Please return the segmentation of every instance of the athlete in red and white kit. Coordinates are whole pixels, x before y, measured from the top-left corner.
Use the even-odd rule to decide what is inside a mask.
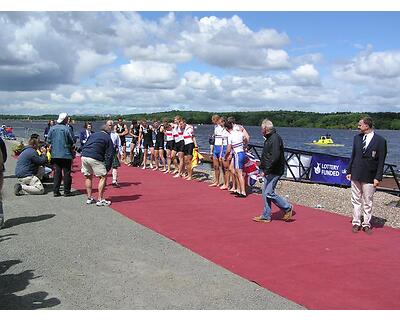
[[[174,147],[172,152],[171,153],[171,157],[173,160],[175,169],[173,173],[175,178],[179,177],[181,176],[183,172],[184,158],[184,146],[183,133],[180,129],[179,127],[179,123],[182,119],[182,117],[180,116],[175,116],[172,130],[174,139]],[[175,158],[176,154],[177,155],[179,160],[179,164],[178,166],[178,162]]]
[[[171,171],[171,165],[172,159],[171,155],[174,147],[174,140],[172,128],[173,128],[173,124],[169,123],[167,122],[169,121],[164,120],[165,133],[166,141],[166,147],[165,145],[167,160],[167,171],[166,169],[165,173],[170,173]]]
[[[185,120],[183,119],[182,118],[179,125],[180,129],[183,134],[184,144],[184,159],[187,172],[187,176],[184,178],[187,180],[192,180],[192,175],[193,171],[192,164],[192,159],[193,151],[196,147],[197,149],[197,144],[196,139],[194,133],[194,129],[192,125],[187,124]]]

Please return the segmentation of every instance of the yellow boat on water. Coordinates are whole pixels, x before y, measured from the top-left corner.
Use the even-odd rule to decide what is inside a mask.
[[[319,140],[315,140],[311,143],[307,143],[305,144],[311,145],[322,146],[326,146],[337,147],[344,146],[344,144],[335,144],[330,135],[323,135],[325,136],[321,136]]]

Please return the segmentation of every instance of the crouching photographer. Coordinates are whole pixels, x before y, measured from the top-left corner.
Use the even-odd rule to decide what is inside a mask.
[[[25,194],[30,194],[35,195],[44,193],[44,188],[41,180],[45,172],[44,167],[49,162],[46,155],[47,151],[45,146],[39,147],[39,142],[38,138],[30,138],[27,146],[22,151],[18,158],[17,165],[16,164],[15,174],[18,179],[18,183],[14,187],[14,193],[18,196]],[[38,151],[40,151],[40,156]]]

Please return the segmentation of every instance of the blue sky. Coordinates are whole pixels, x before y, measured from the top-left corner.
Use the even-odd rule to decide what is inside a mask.
[[[175,12],[90,12],[86,13],[66,12],[0,12],[0,113],[40,114],[66,111],[74,114],[150,112],[176,108],[229,111],[266,110],[280,109],[324,112],[339,111],[400,111],[400,46],[398,32],[400,25],[400,12]]]

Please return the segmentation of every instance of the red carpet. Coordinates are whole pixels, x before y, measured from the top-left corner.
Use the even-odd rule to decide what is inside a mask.
[[[400,259],[400,231],[387,227],[374,229],[373,235],[369,236],[363,233],[352,234],[349,218],[299,205],[295,206],[294,221],[289,223],[277,220],[269,224],[255,223],[250,218],[261,213],[263,205],[260,195],[251,195],[245,199],[235,198],[227,192],[209,187],[206,183],[176,179],[162,173],[123,166],[119,170],[120,189],[107,188],[106,197],[112,201],[112,208],[133,220],[177,242],[209,260],[227,269],[276,293],[310,309],[400,309],[400,277],[399,273]],[[83,177],[76,167],[73,179],[74,188],[84,191]],[[281,215],[275,210],[275,219]]]

